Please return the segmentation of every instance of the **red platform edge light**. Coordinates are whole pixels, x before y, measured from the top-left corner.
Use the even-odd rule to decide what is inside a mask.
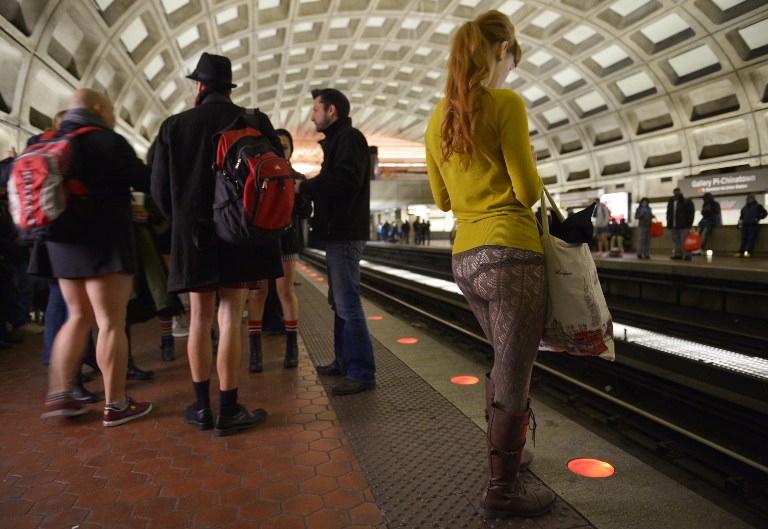
[[[405,337],[407,338],[401,338],[397,340],[397,343],[404,344],[414,344],[418,343],[419,340],[416,338]]]
[[[567,462],[568,469],[574,473],[585,477],[594,478],[604,478],[612,476],[614,474],[615,470],[613,466],[607,462],[596,459],[588,458],[577,458]]]
[[[316,280],[317,281],[321,282],[325,280],[324,279],[323,277],[317,277]]]
[[[370,320],[375,321],[379,321],[383,319],[383,316],[379,316],[377,315],[375,316],[368,316],[367,319]]]
[[[451,377],[451,382],[458,385],[471,385],[479,383],[479,378],[472,376],[468,376],[463,375],[459,376]]]

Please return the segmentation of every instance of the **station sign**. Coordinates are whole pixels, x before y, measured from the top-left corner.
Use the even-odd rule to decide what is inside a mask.
[[[685,197],[691,198],[703,195],[708,192],[716,196],[720,195],[761,193],[768,189],[768,169],[754,169],[731,173],[714,175],[698,176],[678,181],[678,186]]]

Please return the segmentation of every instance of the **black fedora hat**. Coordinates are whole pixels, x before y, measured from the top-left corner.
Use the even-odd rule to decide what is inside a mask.
[[[210,54],[203,52],[195,69],[187,78],[193,80],[209,85],[222,86],[233,88],[238,85],[232,83],[232,71],[230,59],[224,56]]]

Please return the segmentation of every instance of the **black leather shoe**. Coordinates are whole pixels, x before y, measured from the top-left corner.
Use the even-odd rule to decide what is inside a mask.
[[[167,339],[164,337],[161,341],[161,359],[166,362],[175,360],[175,342],[172,336]]]
[[[227,436],[232,435],[240,431],[249,429],[259,425],[267,418],[267,412],[262,409],[258,409],[249,411],[241,405],[239,405],[239,410],[237,414],[231,417],[219,414],[216,420],[215,431],[215,436]]]
[[[129,365],[126,376],[127,379],[136,380],[148,380],[152,378],[154,374],[154,372],[150,370],[143,370],[134,365]]]
[[[198,411],[195,408],[193,403],[192,405],[188,406],[185,412],[185,423],[188,424],[194,425],[197,430],[209,430],[214,427],[211,409],[207,408]]]
[[[96,402],[99,400],[96,395],[85,388],[80,381],[76,379],[73,385],[72,389],[70,393],[72,398],[76,401],[83,404]]]
[[[331,388],[329,393],[333,396],[340,396],[356,394],[375,388],[375,382],[367,383],[346,379],[338,385]]]
[[[316,366],[316,372],[321,375],[336,376],[341,376],[345,374],[342,370],[337,367],[332,363],[327,365],[320,365]]]

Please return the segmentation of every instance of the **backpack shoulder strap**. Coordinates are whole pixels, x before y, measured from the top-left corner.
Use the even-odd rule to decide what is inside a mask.
[[[94,130],[104,130],[103,128],[95,126],[85,126],[77,129],[64,135],[68,137],[75,137]]]

